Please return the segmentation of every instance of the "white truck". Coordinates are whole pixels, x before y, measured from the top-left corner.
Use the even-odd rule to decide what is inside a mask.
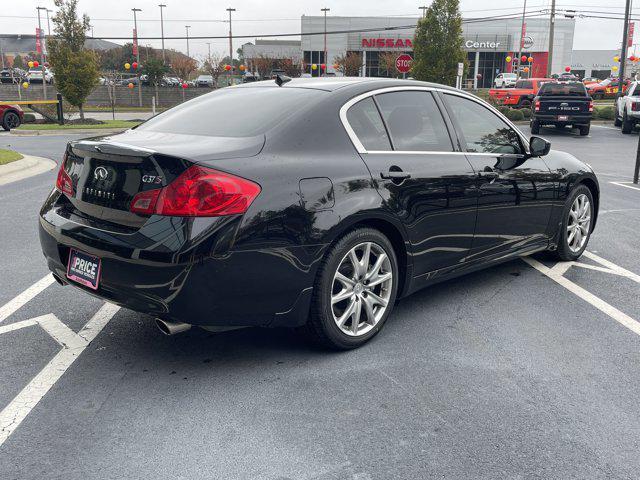
[[[636,124],[640,122],[640,82],[634,80],[624,93],[619,95],[616,99],[615,114],[615,118],[614,122],[615,126],[621,127],[622,134],[628,134],[632,132]]]

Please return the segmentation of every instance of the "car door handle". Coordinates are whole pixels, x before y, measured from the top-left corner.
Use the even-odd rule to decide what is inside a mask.
[[[498,173],[494,171],[480,171],[479,173],[478,171],[478,176],[485,179],[496,179],[499,177],[499,173]]]
[[[381,172],[380,175],[382,179],[395,180],[404,180],[410,178],[411,178],[411,174],[401,171],[391,171],[387,172]]]

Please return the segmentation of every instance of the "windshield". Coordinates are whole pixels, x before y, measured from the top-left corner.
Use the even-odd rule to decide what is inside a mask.
[[[504,76],[502,77],[507,78],[515,78],[518,76],[514,73],[506,73],[502,75]]]
[[[601,86],[606,86],[610,84],[611,83],[611,79],[606,79],[602,81],[598,84]]]
[[[516,88],[529,89],[533,88],[533,84],[532,81],[528,80],[520,80],[516,82],[515,87]]]
[[[577,82],[573,83],[546,83],[541,86],[538,95],[541,96],[580,96],[582,97],[587,96],[586,89],[582,83]]]
[[[233,87],[218,90],[189,101],[156,116],[139,126],[137,130],[179,134],[231,137],[244,137],[255,136],[263,133],[294,113],[300,110],[302,106],[309,107],[327,93],[323,91],[308,89],[269,87],[253,88],[241,88]]]

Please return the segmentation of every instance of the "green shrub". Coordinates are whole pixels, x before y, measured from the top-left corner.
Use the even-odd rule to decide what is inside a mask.
[[[532,117],[531,116],[532,112],[530,108],[523,108],[519,110],[522,112],[524,119],[528,119]]]
[[[497,107],[498,111],[504,115],[507,116],[509,111],[511,111],[511,108],[507,106],[502,105]]]
[[[605,106],[594,109],[594,118],[605,120],[613,120],[615,115],[615,111],[613,106]]]
[[[521,121],[525,118],[523,113],[522,110],[518,109],[510,109],[506,114],[507,118],[512,121]]]
[[[34,114],[30,113],[24,113],[23,122],[24,123],[34,123],[36,120],[36,118]]]

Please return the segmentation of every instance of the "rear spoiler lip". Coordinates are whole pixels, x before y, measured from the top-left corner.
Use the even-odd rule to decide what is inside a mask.
[[[91,153],[98,152],[98,153],[107,154],[127,156],[147,157],[159,152],[155,150],[143,147],[132,146],[122,143],[111,141],[100,141],[89,139],[77,140],[79,141],[70,142],[70,149],[84,151]]]

